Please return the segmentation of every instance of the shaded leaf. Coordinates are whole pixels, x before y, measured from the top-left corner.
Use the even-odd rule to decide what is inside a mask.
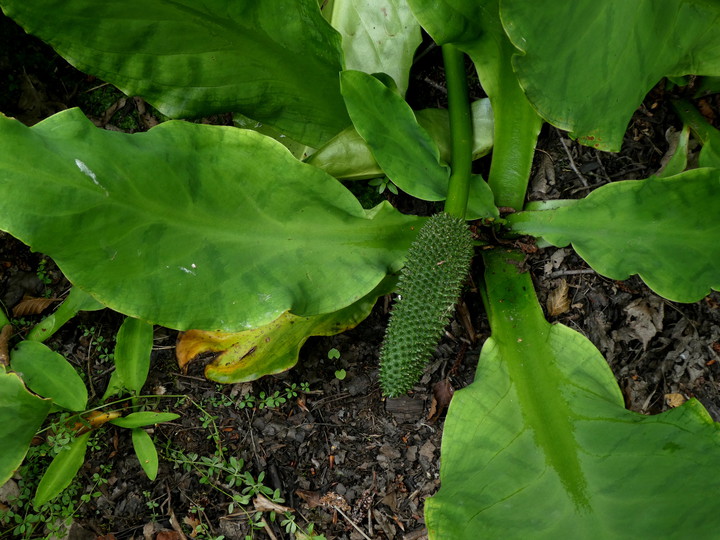
[[[518,78],[530,101],[547,121],[570,132],[581,143],[604,150],[619,151],[629,120],[647,93],[663,76],[702,75],[720,75],[720,34],[716,31],[720,13],[720,6],[715,2],[700,2],[693,0],[642,0],[630,2],[619,0],[568,2],[564,0],[553,0],[544,3],[541,10],[533,0],[504,0],[501,4],[501,16],[504,27],[513,43],[521,51],[513,59]]]
[[[141,428],[136,428],[132,430],[132,441],[134,450],[142,468],[151,481],[155,480],[158,470],[159,464],[157,451],[150,435]]]
[[[20,374],[27,385],[33,392],[50,399],[57,405],[63,408],[74,411],[81,411],[85,409],[88,397],[87,390],[83,381],[74,368],[63,356],[52,350],[42,343],[29,341],[22,341],[11,352],[11,368]]]
[[[0,454],[0,485],[4,484],[21,464],[28,449],[34,435],[46,417],[51,407],[52,401],[37,397],[29,392],[18,375],[14,373],[7,373],[0,366],[0,441],[2,441],[2,450]]]
[[[124,417],[111,420],[110,423],[119,427],[130,429],[132,429],[149,426],[164,422],[168,422],[179,418],[179,415],[172,413],[166,413],[149,411],[147,412],[140,412],[132,413]]]
[[[423,218],[403,215],[385,203],[366,211],[350,192],[326,173],[295,160],[279,143],[249,130],[169,121],[146,132],[130,135],[96,129],[76,108],[51,117],[30,129],[0,115],[0,142],[5,150],[0,158],[0,226],[35,249],[52,256],[68,279],[116,311],[172,328],[232,331],[265,325],[289,310],[301,317],[329,312],[348,306],[370,292],[388,274],[398,270]]]
[[[454,394],[444,426],[440,492],[426,502],[426,520],[431,539],[513,538],[643,538],[668,536],[668,531],[682,531],[683,537],[712,538],[720,525],[720,518],[707,494],[720,487],[715,477],[697,473],[720,467],[720,425],[714,423],[697,400],[657,416],[646,416],[625,410],[621,393],[609,366],[589,340],[565,326],[547,324],[535,297],[529,274],[518,274],[515,266],[506,263],[507,254],[486,256],[490,319],[493,335],[483,346],[474,383]],[[683,497],[666,487],[683,485]]]
[[[492,164],[487,180],[494,196],[494,204],[518,209],[522,207],[534,155],[534,147],[543,121],[528,101],[519,84],[511,63],[511,57],[517,51],[507,37],[500,21],[498,0],[407,0],[423,28],[440,44],[452,43],[472,58],[481,83],[491,102],[494,115],[494,144]]]
[[[612,279],[621,280],[637,273],[649,287],[665,298],[681,302],[694,302],[706,295],[712,289],[720,289],[720,266],[708,262],[720,260],[720,173],[719,169],[697,169],[667,178],[652,177],[646,180],[617,182],[603,186],[570,205],[550,210],[512,214],[507,219],[513,231],[542,237],[555,246],[562,247],[571,243],[581,257],[600,273]]]
[[[392,77],[400,92],[403,96],[407,90],[409,73],[415,50],[421,42],[421,29],[405,0],[333,0],[331,23],[341,34],[346,69],[362,71],[366,73],[384,73]]]
[[[183,333],[175,349],[179,367],[184,370],[198,355],[209,352],[221,352],[205,369],[207,379],[222,383],[236,383],[254,380],[266,375],[287,371],[297,363],[300,349],[308,337],[334,335],[356,326],[369,315],[378,297],[393,291],[396,279],[388,278],[363,299],[339,311],[310,317],[298,317],[286,312],[273,322],[255,329],[237,333],[208,332],[193,330]]]
[[[45,40],[76,67],[115,85],[126,94],[141,96],[169,117],[203,116],[217,113],[238,112],[278,128],[297,140],[317,148],[350,123],[339,93],[338,76],[342,64],[340,35],[322,18],[316,0],[272,1],[236,0],[209,0],[199,3],[186,0],[148,3],[143,0],[104,1],[76,0],[69,2],[53,0],[1,0],[0,4],[5,12],[28,31]]]
[[[73,287],[68,295],[63,302],[54,313],[46,317],[31,329],[25,339],[32,341],[45,341],[64,325],[69,320],[75,316],[80,311],[96,311],[105,307],[88,294],[77,287]]]
[[[374,157],[369,146],[354,127],[348,127],[306,159],[307,163],[319,168],[338,179],[353,180],[376,178],[384,174]],[[451,157],[449,116],[446,109],[431,109],[416,110],[415,116],[419,125],[426,130],[438,147],[441,161],[449,164]],[[489,100],[485,98],[472,102],[471,107],[473,118],[473,159],[485,156],[493,147],[493,115]],[[471,185],[471,195],[475,200],[481,196],[475,192],[483,189]]]
[[[150,358],[153,342],[153,325],[139,319],[126,317],[118,332],[114,354],[114,361],[122,386],[136,395],[140,394],[148,375],[150,364]]]
[[[396,93],[374,77],[358,71],[346,71],[341,74],[341,88],[354,126],[370,148],[375,159],[389,179],[404,191],[418,198],[431,201],[439,201],[446,199],[450,173],[449,167],[441,161],[439,147],[417,120],[410,106]],[[474,219],[497,216],[492,193],[481,177],[476,176],[471,184],[470,198],[468,202],[468,219]]]
[[[68,487],[84,462],[90,432],[89,432],[74,439],[67,448],[62,450],[57,454],[44,473],[36,491],[33,503],[36,508],[41,506],[58,496],[64,489]]]

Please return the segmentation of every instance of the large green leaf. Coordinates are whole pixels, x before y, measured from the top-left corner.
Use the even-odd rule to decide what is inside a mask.
[[[528,101],[519,85],[511,64],[511,57],[516,51],[503,30],[499,15],[498,0],[408,0],[417,18],[438,44],[452,43],[464,51],[472,58],[482,85],[491,100],[494,117],[494,142],[493,157],[488,182],[493,192],[496,205],[521,209],[531,169],[535,145],[542,121]]]
[[[69,280],[118,312],[172,328],[235,331],[267,324],[286,311],[305,316],[335,311],[349,305],[366,295],[388,274],[398,270],[423,218],[404,216],[385,203],[366,211],[349,191],[328,174],[294,159],[281,144],[252,131],[171,121],[143,133],[130,135],[96,129],[77,109],[57,114],[30,129],[0,115],[0,226],[35,249],[53,257]]]
[[[694,302],[705,296],[712,289],[720,289],[720,208],[720,169],[705,169],[694,170],[665,178],[652,177],[646,180],[617,182],[603,186],[575,204],[545,211],[524,212],[508,216],[508,222],[514,232],[542,237],[555,246],[573,245],[578,254],[600,273],[616,280],[626,279],[630,274],[638,274],[649,287],[667,299],[682,302]]]
[[[35,507],[39,507],[58,496],[64,490],[68,487],[84,462],[88,442],[91,432],[88,432],[76,438],[69,444],[67,448],[62,449],[55,457],[45,472],[38,486],[33,502]]]
[[[188,0],[149,2],[142,0],[32,0],[0,0],[3,10],[27,30],[48,42],[73,65],[115,85],[128,95],[140,95],[170,117],[198,116],[221,112],[238,112],[278,128],[297,140],[317,148],[350,123],[339,93],[338,76],[342,64],[339,34],[321,17],[316,0],[206,0],[200,3]]]
[[[417,120],[410,106],[394,91],[372,76],[359,71],[344,71],[341,75],[341,88],[349,113],[358,132],[367,143],[378,163],[389,179],[404,191],[418,198],[431,201],[444,200],[447,195],[450,173],[449,167],[441,162],[439,147]],[[493,203],[493,195],[486,183],[479,177],[472,183],[468,205],[468,219],[496,217],[498,212]]]
[[[346,69],[362,71],[368,73],[385,73],[391,76],[397,85],[400,92],[403,96],[407,90],[409,73],[415,50],[422,41],[420,26],[407,5],[407,0],[334,0],[332,8],[331,23],[342,35],[342,45]]]
[[[3,367],[0,371],[0,441],[2,441],[2,451],[0,451],[0,487],[4,484],[21,464],[30,445],[32,438],[46,417],[51,407],[52,402],[38,397],[29,392],[18,375],[14,373],[6,373]]]
[[[551,0],[539,6],[535,0],[501,0],[501,18],[511,40],[522,53],[516,56],[514,63],[520,81],[530,101],[545,119],[557,126],[572,132],[582,143],[605,150],[619,150],[630,118],[649,90],[664,76],[679,76],[689,74],[720,75],[720,3],[703,0],[606,0],[600,2],[593,0]]]
[[[127,317],[118,331],[114,355],[114,361],[118,375],[123,387],[137,395],[141,393],[142,388],[146,381],[150,366],[150,358],[153,342],[153,325],[139,319]]]
[[[298,362],[300,349],[308,337],[334,335],[354,327],[369,315],[378,297],[392,292],[397,281],[396,277],[389,277],[368,295],[351,305],[338,311],[309,317],[299,317],[286,312],[267,325],[237,333],[211,332],[194,330],[184,333],[178,341],[176,352],[179,366],[183,369],[199,355],[210,352],[219,354],[205,368],[205,375],[208,379],[222,383],[235,383],[255,380],[266,375],[281,373],[290,369]]]
[[[547,324],[536,299],[529,274],[517,274],[517,264],[506,264],[506,253],[487,256],[488,308],[493,335],[483,347],[474,383],[454,395],[445,424],[442,447],[441,490],[426,502],[426,520],[431,538],[460,540],[482,538],[555,539],[559,538],[626,539],[647,538],[715,538],[720,522],[712,496],[720,487],[714,472],[720,465],[720,432],[701,404],[693,399],[681,407],[656,416],[645,416],[625,410],[621,393],[609,367],[595,347],[580,334],[564,326]]]
[[[74,411],[83,411],[87,405],[88,395],[87,390],[83,381],[74,368],[63,356],[41,343],[33,341],[22,341],[11,351],[11,368],[20,374],[27,385],[33,392],[50,399],[57,405],[63,408]]]

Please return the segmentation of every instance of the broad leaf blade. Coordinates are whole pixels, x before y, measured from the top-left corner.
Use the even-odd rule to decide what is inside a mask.
[[[406,192],[421,199],[434,201],[443,200],[446,196],[448,181],[450,172],[448,167],[440,162],[440,152],[438,146],[418,123],[410,106],[394,91],[372,76],[359,71],[344,71],[341,75],[341,90],[354,125],[358,132],[367,143],[377,161],[390,180]]]
[[[172,421],[180,417],[178,414],[172,413],[167,413],[148,411],[142,412],[132,413],[124,417],[111,420],[110,423],[119,427],[131,429],[154,425],[159,423]]]
[[[70,363],[61,355],[39,342],[22,341],[11,352],[11,368],[20,374],[28,387],[36,393],[51,400],[57,405],[63,408],[74,411],[81,411],[85,409],[88,397],[87,390],[83,381]]]
[[[534,0],[502,0],[501,17],[505,28],[513,43],[522,53],[514,57],[514,64],[520,81],[530,101],[547,121],[571,132],[581,143],[601,149],[618,151],[631,116],[648,92],[663,76],[700,75],[720,75],[720,33],[716,30],[720,17],[720,6],[715,2],[688,0],[608,0],[601,2],[586,0],[569,3],[565,0],[544,2],[541,10]]]
[[[84,460],[88,442],[91,432],[88,432],[72,441],[68,447],[57,454],[45,472],[38,486],[33,502],[35,507],[39,507],[59,495],[64,489],[68,487],[82,465]]]
[[[251,131],[170,121],[144,133],[129,135],[96,129],[78,110],[70,110],[51,117],[30,129],[0,115],[0,144],[5,150],[0,158],[0,227],[42,252],[52,256],[69,279],[115,311],[173,328],[233,331],[265,325],[287,310],[302,316],[330,312],[348,306],[370,292],[388,274],[401,268],[406,251],[420,227],[423,218],[404,216],[385,203],[367,212],[345,187],[321,171],[294,159],[280,143]]]
[[[720,169],[697,169],[667,178],[652,177],[646,180],[617,182],[603,186],[570,206],[539,212],[525,212],[508,216],[508,222],[514,232],[539,236],[558,247],[571,243],[580,256],[600,273],[616,280],[626,279],[630,274],[638,274],[649,287],[665,298],[681,302],[694,302],[705,296],[712,289],[720,289],[720,266],[714,263],[720,260]]]
[[[157,475],[159,464],[157,451],[153,441],[149,434],[139,427],[132,430],[132,441],[134,450],[142,468],[150,480],[154,481]]]
[[[527,274],[518,275],[516,267],[505,263],[504,253],[488,261],[486,275],[490,288],[490,317],[493,335],[483,347],[474,384],[454,394],[444,428],[441,475],[442,486],[438,494],[426,502],[426,518],[431,539],[516,538],[634,538],[667,537],[669,531],[696,538],[712,538],[720,525],[720,519],[708,494],[720,488],[714,476],[701,473],[720,467],[720,429],[696,400],[657,416],[644,416],[624,410],[622,395],[609,367],[595,347],[580,334],[561,325],[550,325],[544,320]],[[681,496],[674,488],[683,485]]]
[[[99,3],[92,0],[59,1],[55,0],[1,0],[0,7],[29,32],[47,41],[76,67],[115,85],[128,95],[141,95],[169,117],[203,116],[215,113],[238,112],[278,128],[297,140],[316,148],[348,125],[349,121],[340,95],[337,77],[341,67],[340,35],[321,17],[316,0],[270,0],[259,2],[252,0],[208,0],[201,3],[185,0],[149,3],[143,0],[110,0]]]
[[[407,90],[409,73],[415,50],[422,41],[420,27],[409,8],[406,0],[334,0],[331,21],[333,27],[339,31],[343,38],[342,43],[346,69],[362,71],[368,73],[385,73],[391,76],[397,85],[400,92],[403,96]]]
[[[363,299],[339,311],[310,317],[299,317],[286,312],[267,325],[237,333],[209,332],[194,330],[184,333],[178,342],[176,351],[179,367],[183,369],[200,354],[211,352],[220,352],[218,356],[204,368],[207,379],[222,383],[235,383],[255,380],[266,375],[281,373],[290,369],[298,362],[300,349],[308,337],[334,335],[354,327],[369,315],[378,297],[391,292],[397,280],[389,277]]]
[[[6,373],[3,367],[0,371],[0,441],[2,441],[2,450],[0,454],[0,486],[4,484],[21,464],[33,438],[36,432],[46,417],[51,407],[51,401],[39,398],[28,391],[19,376],[14,373]]]
[[[124,321],[117,335],[114,359],[117,373],[124,387],[137,395],[141,393],[142,388],[146,381],[150,365],[150,358],[153,342],[153,325],[139,319],[127,317]]]

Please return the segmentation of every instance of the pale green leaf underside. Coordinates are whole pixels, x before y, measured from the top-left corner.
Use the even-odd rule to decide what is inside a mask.
[[[51,405],[51,401],[42,399],[34,395],[26,389],[20,377],[14,373],[7,373],[0,367],[0,441],[3,441],[0,456],[0,487],[4,484],[21,464],[29,447],[31,440],[49,412]]]
[[[514,232],[542,237],[555,246],[564,246],[571,243],[580,256],[601,274],[620,281],[636,273],[657,293],[673,301],[692,302],[705,296],[711,290],[720,288],[720,170],[707,168],[689,171],[672,177],[618,182],[603,186],[570,206],[538,212],[524,212],[508,216],[508,222]]]
[[[618,151],[629,120],[649,90],[664,76],[679,76],[689,74],[720,75],[720,3],[700,0],[626,0],[582,1],[553,0],[542,4],[541,9],[535,0],[501,0],[500,5],[503,24],[511,40],[523,52],[513,59],[520,82],[530,101],[547,121],[569,131],[583,143],[600,149]]]
[[[128,315],[173,328],[235,331],[268,323],[288,309],[299,316],[326,313],[348,306],[371,291],[386,275],[399,269],[423,218],[402,215],[385,203],[366,212],[350,192],[326,173],[295,160],[279,143],[252,131],[171,121],[142,134],[129,135],[96,129],[77,109],[53,116],[30,129],[0,115],[0,145],[5,150],[0,158],[0,227],[55,260],[69,279],[109,307]]]
[[[699,402],[692,400],[681,407],[656,416],[643,416],[626,410],[615,381],[602,356],[586,338],[560,324],[549,329],[548,340],[550,355],[525,359],[548,366],[558,377],[552,388],[537,389],[559,395],[570,411],[566,428],[550,425],[530,425],[527,412],[539,418],[537,411],[523,410],[523,402],[503,356],[503,348],[492,338],[484,345],[474,383],[454,395],[445,425],[442,453],[441,490],[426,503],[426,520],[432,538],[474,539],[479,538],[555,539],[559,538],[628,539],[658,537],[713,538],[720,526],[720,518],[709,495],[720,488],[713,472],[720,468],[720,434]],[[579,465],[578,471],[565,471],[562,479],[536,441],[536,430],[543,431],[548,438],[568,438],[576,444],[572,455]],[[568,479],[574,479],[577,484],[568,486]]]
[[[392,77],[402,95],[407,91],[409,73],[415,50],[422,40],[420,27],[409,8],[406,0],[334,0],[331,20],[333,27],[339,31],[342,37],[342,45],[346,69],[362,71],[368,73],[386,73]]]
[[[3,10],[30,32],[51,44],[61,55],[78,68],[113,84],[129,95],[141,95],[169,117],[184,117],[236,111],[278,128],[297,140],[317,148],[350,123],[339,92],[338,75],[342,64],[339,34],[321,17],[316,0],[264,0],[206,0],[200,3],[187,0],[148,2],[144,0],[103,1],[85,0],[0,0]]]

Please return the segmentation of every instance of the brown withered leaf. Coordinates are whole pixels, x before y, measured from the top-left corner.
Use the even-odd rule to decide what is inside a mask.
[[[0,329],[0,365],[7,366],[9,365],[9,340],[12,335],[13,328],[9,323]]]
[[[188,364],[201,354],[212,352],[220,352],[226,350],[237,341],[236,333],[217,332],[196,330],[189,330],[179,335],[176,350],[176,355],[179,367],[183,372],[187,372]]]
[[[675,408],[680,406],[688,400],[684,395],[679,393],[669,393],[664,395],[667,405],[672,408]]]
[[[275,512],[281,514],[287,512],[295,512],[292,508],[280,505],[271,501],[265,497],[261,494],[258,494],[253,501],[253,504],[256,511],[263,512]]]
[[[155,535],[155,540],[180,540],[182,538],[178,532],[171,530],[166,529],[158,532],[156,536]]]
[[[554,317],[566,312],[569,310],[570,304],[568,293],[569,289],[566,281],[562,279],[557,287],[549,293],[546,303],[549,316]]]
[[[60,300],[59,298],[47,298],[26,296],[13,308],[12,312],[14,317],[22,317],[30,315],[39,315],[52,304]]]
[[[308,491],[299,489],[295,491],[298,496],[304,500],[309,508],[312,509],[324,505],[321,501],[321,493],[316,491]]]
[[[428,421],[433,422],[437,420],[443,412],[449,405],[454,393],[454,389],[449,381],[446,377],[433,385],[433,394],[428,415]]]

